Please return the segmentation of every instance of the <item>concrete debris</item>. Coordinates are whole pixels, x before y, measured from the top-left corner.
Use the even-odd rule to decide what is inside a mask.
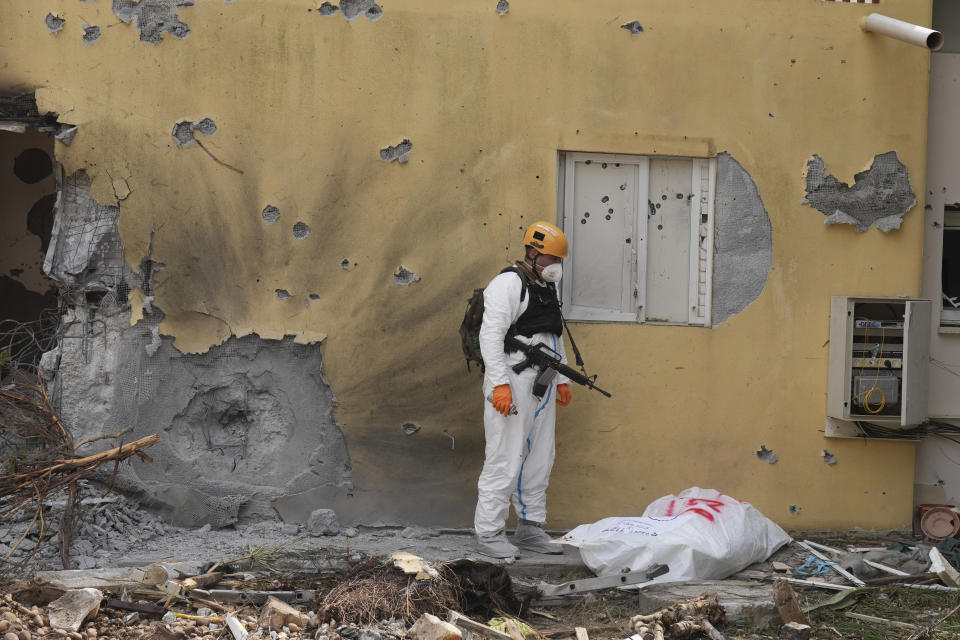
[[[790,622],[782,626],[780,633],[780,640],[809,640],[813,629],[808,625],[796,622]]]
[[[267,205],[262,211],[262,217],[264,221],[271,224],[276,222],[280,215],[279,209],[272,205]]]
[[[504,15],[508,12],[510,7],[508,0],[498,0],[495,11],[499,15]]]
[[[96,616],[99,611],[100,604],[103,598],[103,594],[100,590],[92,588],[69,590],[61,597],[48,605],[50,628],[77,632],[84,620]]]
[[[90,45],[96,42],[101,38],[102,32],[101,28],[99,26],[83,24],[84,33],[82,39],[84,46]]]
[[[140,29],[140,41],[155,44],[162,40],[164,33],[168,33],[175,38],[182,39],[187,37],[191,31],[189,25],[181,20],[176,8],[191,7],[196,4],[196,0],[112,0],[112,11],[123,22],[129,24],[133,22],[136,28]]]
[[[45,24],[50,31],[58,36],[65,24],[65,19],[62,18],[51,13],[48,13],[45,18]]]
[[[269,597],[262,609],[260,615],[260,625],[266,625],[269,630],[279,630],[292,623],[304,628],[309,624],[310,620],[308,616],[292,606],[274,597]]]
[[[462,633],[457,627],[429,613],[424,613],[407,632],[412,640],[462,640]]]
[[[818,154],[808,161],[805,174],[806,194],[802,202],[827,215],[825,225],[853,224],[858,232],[864,232],[874,225],[883,232],[900,228],[903,216],[916,205],[916,197],[910,185],[908,171],[894,150],[875,156],[870,168],[853,176],[856,183],[851,187],[834,176],[825,174],[825,162]]]
[[[409,160],[407,156],[412,149],[412,142],[408,139],[403,139],[400,143],[395,146],[389,146],[380,150],[380,156],[382,160],[389,162],[396,160],[400,163],[405,163]]]
[[[64,125],[60,125],[56,134],[55,133],[55,138],[68,146],[71,144],[78,130],[78,126]]]
[[[713,328],[746,309],[763,291],[773,264],[773,232],[770,220],[752,177],[729,153],[723,152],[717,156],[717,168],[713,278],[711,323]]]
[[[306,525],[307,531],[313,536],[331,536],[340,534],[340,525],[335,511],[330,509],[317,509],[312,512]]]
[[[777,463],[778,457],[773,451],[766,448],[765,445],[761,445],[760,450],[756,451],[756,456],[758,460],[772,464]]]
[[[399,265],[393,274],[395,283],[401,286],[408,286],[415,282],[419,282],[422,278],[417,274],[408,270],[401,265]]]
[[[621,28],[627,30],[633,35],[637,35],[644,32],[643,27],[639,21],[634,20],[634,21],[621,25]]]

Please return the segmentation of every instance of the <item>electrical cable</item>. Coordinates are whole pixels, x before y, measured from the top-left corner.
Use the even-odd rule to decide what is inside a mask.
[[[884,391],[877,386],[879,379],[880,368],[885,344],[885,331],[881,321],[879,320],[881,336],[879,351],[874,353],[873,358],[876,364],[875,369],[875,376],[872,387],[854,396],[861,399],[861,404],[866,412],[873,415],[879,414],[886,406],[886,397]],[[855,317],[855,320],[861,320],[865,322],[864,329],[864,346],[863,353],[865,353],[869,347],[869,324],[872,320],[866,317]],[[872,409],[870,405],[870,399],[875,393],[879,393],[880,397],[879,403]],[[861,358],[860,376],[864,374],[864,368],[862,363],[865,358]]]

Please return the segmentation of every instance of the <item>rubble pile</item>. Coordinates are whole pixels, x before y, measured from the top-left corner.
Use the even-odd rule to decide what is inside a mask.
[[[72,521],[72,535],[70,549],[71,569],[86,569],[113,566],[112,559],[124,553],[141,548],[151,540],[181,530],[165,523],[148,511],[141,509],[135,501],[117,493],[104,496],[106,490],[86,481],[79,481]],[[35,522],[31,528],[33,513],[24,510],[9,518],[0,521],[0,559],[9,553],[8,565],[15,567],[24,563],[44,569],[62,568],[57,541],[63,512],[66,506],[65,494],[44,502],[42,541],[40,537],[41,527]],[[42,542],[34,554],[38,541]]]

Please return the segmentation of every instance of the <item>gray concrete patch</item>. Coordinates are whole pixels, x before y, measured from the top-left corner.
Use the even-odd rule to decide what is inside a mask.
[[[101,28],[97,25],[83,25],[84,34],[81,38],[85,47],[96,42],[101,38],[102,32]]]
[[[773,264],[772,225],[753,179],[729,153],[723,152],[718,155],[712,298],[712,326],[716,326],[742,311],[761,295]]]
[[[404,139],[395,146],[389,146],[380,150],[379,154],[382,160],[389,162],[396,160],[400,163],[406,163],[408,160],[408,155],[412,148],[412,142],[408,139]]]
[[[62,30],[65,24],[65,19],[62,18],[51,13],[48,13],[45,18],[45,24],[50,31],[56,35]]]
[[[105,206],[95,201],[90,194],[91,178],[82,170],[69,176],[65,179],[58,199],[51,238],[51,246],[45,257],[44,272],[62,284],[81,289],[97,284],[109,287],[118,286],[123,269],[121,254],[118,259],[119,238],[116,228],[120,212],[119,206]]]
[[[362,15],[372,21],[379,20],[383,15],[383,8],[373,0],[341,0],[339,7],[345,19],[349,21],[354,20]]]
[[[262,211],[262,217],[264,221],[271,224],[277,221],[280,215],[279,209],[272,205],[266,205]]]
[[[852,188],[832,175],[825,175],[825,162],[818,154],[808,161],[806,169],[806,192],[802,204],[807,204],[826,215],[825,225],[853,224],[858,232],[864,232],[874,225],[884,233],[899,228],[904,215],[916,205],[916,197],[910,185],[908,171],[894,150],[875,156],[870,168],[854,176],[855,183]]]
[[[129,24],[133,22],[140,31],[140,41],[155,44],[162,40],[164,33],[168,33],[175,38],[182,39],[187,37],[191,31],[189,25],[180,19],[177,9],[187,7],[193,7],[197,0],[112,0],[112,11],[123,22]]]

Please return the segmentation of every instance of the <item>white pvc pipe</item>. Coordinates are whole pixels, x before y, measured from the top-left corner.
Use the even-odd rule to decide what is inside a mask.
[[[943,46],[944,38],[941,32],[872,12],[861,23],[861,28],[865,31],[874,32],[913,44],[934,51],[938,50]]]

